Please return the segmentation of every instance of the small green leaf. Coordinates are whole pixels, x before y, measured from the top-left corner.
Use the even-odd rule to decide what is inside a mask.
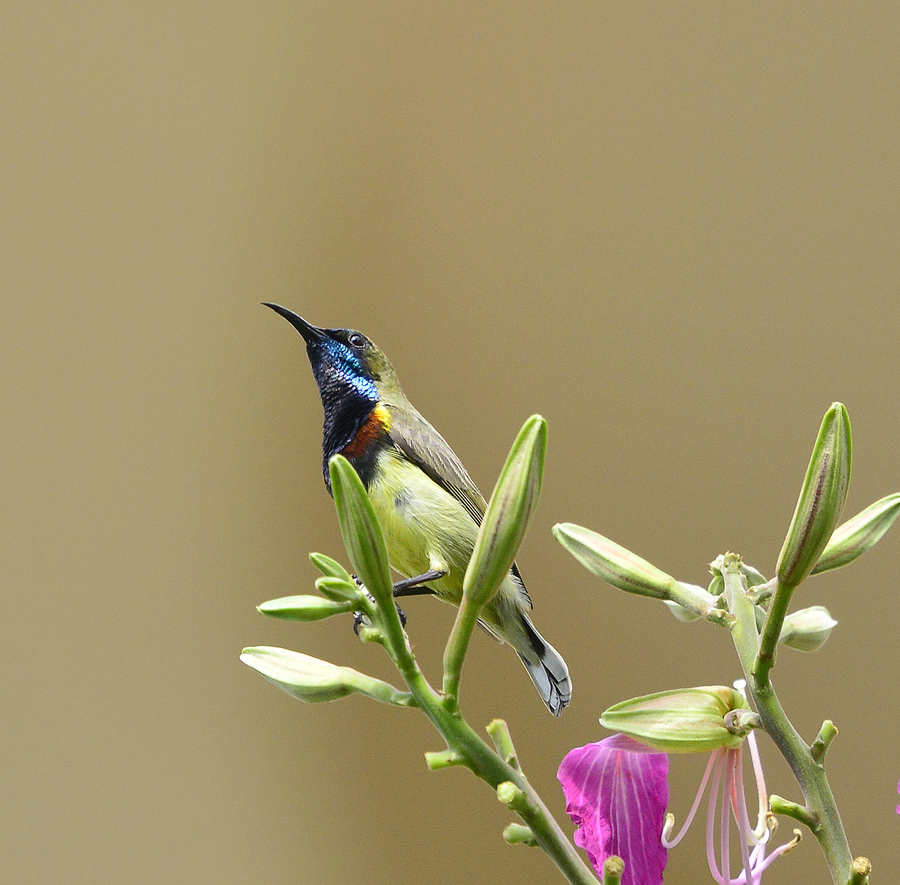
[[[894,522],[900,512],[900,493],[895,493],[879,500],[835,529],[827,545],[811,573],[816,574],[846,565],[858,558],[878,542]]]
[[[353,611],[353,603],[349,601],[336,602],[313,595],[299,595],[269,600],[256,608],[261,614],[281,619],[301,621],[314,621],[324,619],[333,615],[346,613]]]
[[[849,485],[852,448],[850,423],[846,408],[841,403],[834,403],[823,419],[790,527],[786,536],[777,564],[778,583],[785,587],[795,587],[810,574],[826,547],[840,518]]]
[[[540,491],[546,447],[547,431],[546,421],[538,414],[528,419],[515,440],[497,483],[481,524],[475,546],[464,580],[464,594],[476,606],[483,606],[493,597],[508,574],[536,507]]]

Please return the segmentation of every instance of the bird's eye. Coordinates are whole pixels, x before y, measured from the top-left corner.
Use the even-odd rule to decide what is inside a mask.
[[[355,348],[361,349],[366,345],[366,340],[364,336],[357,332],[353,332],[348,337],[348,343]]]

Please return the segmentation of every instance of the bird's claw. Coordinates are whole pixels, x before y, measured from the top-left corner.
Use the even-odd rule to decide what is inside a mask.
[[[359,636],[359,630],[361,626],[368,626],[370,622],[367,616],[362,611],[357,611],[353,613],[353,631],[355,635]],[[375,604],[375,599],[366,589],[364,585],[356,575],[352,575],[353,579],[371,601]],[[407,618],[403,610],[395,603],[401,626],[405,628],[407,622]]]

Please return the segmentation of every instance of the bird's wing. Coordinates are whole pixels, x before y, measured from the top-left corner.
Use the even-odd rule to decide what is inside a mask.
[[[480,525],[486,509],[486,502],[457,456],[443,438],[420,413],[408,405],[401,409],[391,411],[390,437],[406,457],[422,470],[426,475],[460,502],[476,523]]]
[[[480,526],[487,506],[485,500],[458,457],[443,438],[424,417],[407,402],[402,409],[390,410],[391,416],[390,436],[401,452],[430,478],[460,502],[476,523]],[[514,562],[511,569],[517,580],[521,597],[529,609],[532,603],[517,566]]]

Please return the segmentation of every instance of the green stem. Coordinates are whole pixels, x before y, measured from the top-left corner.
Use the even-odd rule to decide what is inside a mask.
[[[772,624],[776,641],[790,594],[776,592],[766,625],[758,654],[743,640],[737,627],[733,631],[735,644],[754,705],[761,716],[763,728],[773,741],[790,767],[802,791],[808,812],[807,824],[812,824],[809,828],[818,840],[836,885],[846,885],[851,881],[853,860],[835,801],[822,764],[815,758],[790,721],[782,707],[769,678],[769,672],[774,661],[774,652],[763,654],[767,635]],[[775,610],[781,596],[783,600],[779,614]]]
[[[771,794],[769,798],[770,809],[774,814],[790,817],[805,825],[812,831],[819,825],[818,817],[807,808],[785,799],[775,794]]]
[[[604,861],[603,868],[602,885],[620,885],[622,877],[624,873],[624,863],[622,859],[616,856],[610,856]]]
[[[740,570],[741,560],[737,554],[726,553],[723,558],[723,576],[725,584],[725,595],[729,611],[734,615],[734,620],[731,624],[732,635],[741,660],[755,660],[759,649],[759,637],[757,629],[755,608],[744,589],[743,581]]]
[[[811,746],[810,750],[811,756],[816,763],[823,766],[825,755],[831,743],[837,735],[838,731],[831,720],[826,720],[823,724],[818,735]]]
[[[776,580],[776,584],[771,604],[764,626],[760,641],[759,650],[751,669],[759,685],[764,686],[769,685],[769,673],[775,663],[776,651],[787,610],[794,590],[794,586],[783,584]]]
[[[516,811],[533,834],[536,844],[541,847],[572,885],[597,885],[597,880],[534,789],[518,769],[503,759],[483,740],[477,735],[456,710],[450,710],[426,681],[418,666],[414,665],[415,669],[402,674],[418,705],[432,722],[453,752],[463,759],[469,768],[496,791],[499,785],[508,782],[520,790],[527,800]]]
[[[868,877],[871,871],[871,864],[866,857],[858,857],[853,861],[852,868],[852,874],[847,885],[868,885]]]
[[[507,763],[520,770],[516,753],[507,724],[503,719],[495,719],[485,728],[493,742],[497,752]]]
[[[478,776],[496,790],[501,783],[509,782],[522,791],[527,800],[518,814],[532,832],[537,845],[541,847],[572,885],[597,885],[596,879],[536,792],[518,768],[501,757],[478,736],[460,715],[454,701],[451,705],[445,703],[446,698],[432,688],[423,675],[410,650],[404,634],[402,642],[395,644],[388,639],[386,646],[416,702],[445,740],[454,760],[458,758]],[[469,627],[467,617],[458,617],[446,651],[448,655],[464,653],[470,635],[477,617],[477,611]],[[501,744],[507,743],[502,728],[494,727]],[[464,600],[460,610],[467,609]]]
[[[511,845],[522,844],[532,847],[536,846],[532,832],[528,827],[517,823],[511,823],[505,829],[503,833],[503,837],[506,842]]]
[[[464,594],[444,652],[443,663],[444,674],[443,683],[444,703],[451,712],[458,710],[458,700],[461,671],[471,637],[476,625],[480,606],[472,603],[470,598]]]
[[[818,824],[810,829],[819,842],[836,885],[845,885],[851,878],[853,860],[837,807],[823,766],[815,761],[809,749],[789,720],[779,701],[772,686],[769,682],[766,686],[754,686],[751,692],[765,730],[773,740],[793,772],[802,791],[808,810],[817,817]]]

